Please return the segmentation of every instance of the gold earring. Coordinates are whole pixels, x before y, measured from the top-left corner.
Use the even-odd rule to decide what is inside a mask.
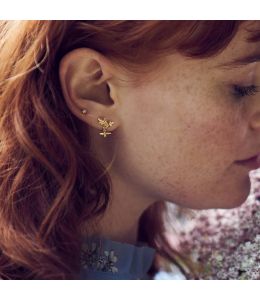
[[[102,132],[98,133],[105,138],[106,138],[107,135],[111,135],[111,132],[110,132],[106,130],[114,124],[114,122],[112,121],[107,120],[104,118],[105,119],[98,118],[98,122],[100,126],[101,124],[102,128]]]

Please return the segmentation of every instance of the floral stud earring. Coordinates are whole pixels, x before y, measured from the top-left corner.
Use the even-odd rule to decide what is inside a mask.
[[[112,121],[110,121],[104,118],[103,119],[101,118],[96,119],[98,120],[99,126],[100,124],[102,128],[102,132],[98,133],[105,138],[108,136],[106,135],[111,135],[112,133],[107,130],[109,127],[113,126],[114,122]],[[83,114],[87,114],[87,109],[81,109],[81,113]]]
[[[98,133],[105,138],[108,136],[106,135],[111,135],[112,133],[106,130],[110,127],[115,123],[112,121],[107,120],[104,118],[105,119],[99,118],[98,119],[99,126],[100,124],[102,128],[102,132]]]

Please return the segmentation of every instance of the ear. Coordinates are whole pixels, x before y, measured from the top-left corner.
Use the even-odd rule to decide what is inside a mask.
[[[93,127],[98,129],[102,128],[98,121],[98,118],[104,118],[115,123],[107,130],[111,131],[119,126],[119,120],[117,110],[119,105],[116,95],[116,87],[115,83],[116,69],[112,63],[101,54],[91,49],[85,48],[78,48],[65,55],[62,59],[59,66],[59,73],[62,90],[67,105],[73,114],[84,122]]]

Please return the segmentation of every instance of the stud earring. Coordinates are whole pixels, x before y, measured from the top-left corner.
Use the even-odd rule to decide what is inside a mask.
[[[87,112],[87,110],[85,109],[83,109],[81,110],[82,114],[86,114]]]
[[[105,138],[108,136],[106,135],[111,135],[112,133],[106,130],[110,127],[115,123],[112,121],[107,120],[104,118],[105,119],[99,118],[98,119],[99,126],[100,124],[102,128],[102,132],[98,133]]]

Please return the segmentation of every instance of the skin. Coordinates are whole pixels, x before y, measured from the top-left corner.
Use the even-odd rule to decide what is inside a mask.
[[[60,77],[65,100],[71,111],[89,127],[92,141],[92,151],[108,169],[112,182],[112,188],[110,205],[102,218],[98,221],[93,233],[123,242],[136,243],[138,221],[144,210],[157,201],[168,201],[187,208],[198,209],[221,208],[233,208],[239,206],[247,199],[250,189],[249,169],[235,162],[246,159],[260,152],[260,94],[238,99],[232,93],[231,84],[250,85],[260,85],[260,63],[256,62],[232,69],[222,68],[220,64],[248,54],[260,51],[259,43],[250,44],[244,40],[247,35],[244,26],[259,27],[259,22],[249,23],[243,26],[227,48],[217,56],[206,59],[190,59],[177,53],[163,57],[158,68],[144,76],[141,81],[133,82],[133,76],[102,55],[90,49],[83,48],[72,51],[63,58],[60,65]],[[100,116],[114,121],[114,125],[109,130],[113,133],[105,139],[99,135],[101,128],[96,120]],[[84,108],[89,111],[84,116],[80,110]]]

